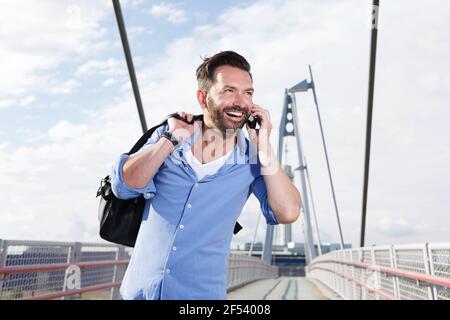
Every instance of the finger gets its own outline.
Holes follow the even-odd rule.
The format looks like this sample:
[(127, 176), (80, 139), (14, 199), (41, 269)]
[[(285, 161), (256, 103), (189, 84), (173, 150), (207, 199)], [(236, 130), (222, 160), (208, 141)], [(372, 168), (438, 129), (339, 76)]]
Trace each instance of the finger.
[(253, 114), (258, 120), (260, 127), (265, 129), (265, 132), (269, 134), (271, 129), (272, 129), (272, 125), (270, 119), (268, 118), (268, 114), (261, 111), (256, 111), (258, 112), (254, 112)]
[(270, 120), (270, 114), (268, 110), (261, 107), (257, 105), (254, 105), (254, 107), (252, 111), (253, 112), (258, 112), (256, 111), (262, 112), (266, 114), (267, 114), (267, 116)]
[(268, 110), (262, 108), (258, 108), (258, 109), (253, 110), (253, 113), (260, 114), (260, 115), (263, 114), (269, 121), (270, 119), (270, 114)]
[(253, 112), (262, 112), (268, 115), (269, 117), (269, 111), (265, 109), (258, 106), (259, 107), (254, 107), (252, 111)]
[(185, 119), (186, 117), (186, 116), (185, 112), (177, 112), (177, 113), (181, 118)]
[(191, 114), (186, 114), (187, 123), (188, 121), (189, 123), (192, 122), (193, 116), (195, 115)]
[(266, 110), (264, 109), (260, 106), (256, 104), (253, 104), (252, 109), (252, 111), (255, 111)]
[(261, 120), (266, 119), (267, 115), (261, 111), (253, 111), (251, 114), (252, 116), (257, 118)]

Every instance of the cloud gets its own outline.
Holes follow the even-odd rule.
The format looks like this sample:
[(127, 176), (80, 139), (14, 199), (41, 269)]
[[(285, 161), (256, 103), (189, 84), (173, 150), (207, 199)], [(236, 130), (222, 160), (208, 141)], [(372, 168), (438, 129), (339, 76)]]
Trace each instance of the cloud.
[(19, 99), (8, 99), (0, 100), (0, 108), (7, 108), (15, 106), (26, 107), (31, 105), (36, 101), (36, 97), (33, 95), (27, 95), (29, 96), (25, 96)]
[(78, 66), (74, 73), (76, 78), (85, 80), (90, 78), (97, 77), (101, 76), (106, 78), (102, 84), (105, 87), (109, 87), (115, 84), (120, 83), (126, 82), (128, 78), (125, 62), (112, 58), (100, 60), (90, 60)]
[(155, 32), (153, 29), (147, 27), (141, 26), (132, 26), (127, 28), (127, 34), (130, 39), (133, 39), (143, 35), (147, 35), (152, 34)]
[[(47, 133), (47, 142), (28, 146), (16, 146), (4, 142), (0, 148), (0, 175), (3, 181), (0, 187), (0, 194), (4, 195), (5, 205), (1, 213), (0, 233), (1, 238), (16, 239), (37, 239), (79, 241), (100, 241), (97, 231), (97, 212), (98, 200), (94, 197), (101, 178), (107, 174), (118, 153), (127, 149), (133, 140), (139, 137), (139, 127), (135, 126), (135, 119), (126, 119), (132, 99), (127, 99), (110, 106), (104, 106), (101, 110), (109, 114), (94, 114), (95, 122), (88, 124), (76, 124), (67, 120), (63, 120), (52, 126)], [(27, 201), (22, 201), (25, 194)]]
[(17, 105), (17, 101), (13, 99), (3, 99), (1, 100), (0, 101), (0, 108), (7, 108), (15, 105), (16, 103)]
[(402, 237), (407, 236), (416, 235), (420, 232), (420, 228), (415, 225), (410, 224), (412, 223), (404, 219), (381, 218), (376, 227), (383, 233), (390, 237)]
[(75, 77), (86, 77), (101, 74), (107, 76), (117, 75), (119, 74), (123, 75), (126, 71), (123, 65), (123, 62), (113, 58), (110, 58), (105, 60), (90, 60), (78, 66), (75, 72)]
[(2, 2), (2, 19), (0, 19), (0, 40), (1, 44), (0, 49), (2, 77), (0, 79), (0, 96), (12, 98), (29, 93), (30, 91), (45, 92), (54, 79), (49, 71), (55, 70), (65, 61), (90, 55), (106, 47), (107, 43), (104, 37), (106, 29), (100, 26), (101, 21), (110, 13), (110, 6), (109, 2), (100, 1), (94, 2), (84, 0), (74, 3), (68, 0), (61, 1), (53, 0), (45, 1), (32, 0), (24, 1)]
[(151, 16), (157, 17), (161, 17), (174, 24), (179, 24), (187, 21), (186, 14), (183, 10), (180, 9), (174, 4), (162, 2), (160, 3), (152, 6), (149, 12)]
[(35, 96), (31, 95), (28, 96), (24, 98), (20, 100), (22, 101), (19, 102), (20, 106), (28, 106), (34, 103), (36, 100)]
[(68, 139), (73, 139), (87, 131), (87, 126), (85, 125), (75, 125), (65, 120), (59, 121), (56, 125), (49, 129), (48, 134), (49, 138), (53, 141), (60, 141)]
[(134, 7), (132, 8), (141, 6), (144, 2), (144, 0), (124, 0), (126, 1), (122, 1), (121, 3), (124, 7), (129, 6)]
[(53, 94), (69, 94), (75, 92), (78, 87), (82, 86), (80, 82), (74, 79), (70, 79), (60, 83), (56, 83), (56, 82), (49, 86), (48, 91), (49, 92)]
[(105, 80), (102, 84), (104, 87), (108, 87), (118, 82), (113, 78), (109, 78)]

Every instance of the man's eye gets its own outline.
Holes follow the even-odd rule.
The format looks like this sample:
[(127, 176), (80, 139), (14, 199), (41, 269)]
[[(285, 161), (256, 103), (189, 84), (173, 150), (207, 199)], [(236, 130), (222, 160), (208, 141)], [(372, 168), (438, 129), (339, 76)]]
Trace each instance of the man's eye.
[(225, 92), (233, 92), (232, 89), (225, 89)]
[(253, 96), (253, 92), (251, 91), (247, 92), (248, 95)]

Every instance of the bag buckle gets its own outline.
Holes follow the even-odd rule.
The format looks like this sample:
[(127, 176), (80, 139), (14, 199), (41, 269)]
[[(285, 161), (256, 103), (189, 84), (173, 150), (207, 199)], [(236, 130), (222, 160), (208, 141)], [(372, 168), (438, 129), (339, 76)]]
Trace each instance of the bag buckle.
[(96, 196), (96, 198), (103, 194), (103, 191), (106, 185), (106, 184), (109, 180), (109, 175), (107, 176), (101, 180), (100, 185), (100, 186), (97, 191)]

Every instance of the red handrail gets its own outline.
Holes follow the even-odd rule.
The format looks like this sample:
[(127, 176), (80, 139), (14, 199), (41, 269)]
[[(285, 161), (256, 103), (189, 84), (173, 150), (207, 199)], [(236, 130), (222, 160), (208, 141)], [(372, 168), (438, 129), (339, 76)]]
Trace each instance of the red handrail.
[(315, 264), (326, 263), (336, 263), (353, 266), (376, 271), (380, 271), (388, 274), (402, 277), (424, 282), (445, 287), (450, 287), (450, 279), (446, 278), (429, 275), (408, 271), (382, 266), (374, 264), (344, 260), (336, 259), (330, 259), (326, 260), (313, 262), (310, 268), (313, 268)]
[(388, 300), (397, 300), (399, 299), (386, 293), (378, 289), (370, 287), (366, 284), (352, 277), (350, 277), (344, 274), (334, 270), (319, 266), (313, 268), (318, 269), (319, 269), (331, 272), (336, 274), (350, 281), (352, 281), (363, 287), (365, 287), (367, 290), (372, 291), (379, 295)]
[(105, 289), (107, 289), (120, 286), (122, 282), (115, 282), (113, 283), (104, 284), (98, 285), (90, 286), (78, 289), (69, 290), (55, 293), (31, 297), (29, 297), (21, 299), (22, 300), (49, 300), (67, 296), (71, 296), (82, 293), (91, 291), (95, 291)]
[(62, 270), (74, 265), (82, 268), (97, 267), (119, 265), (123, 265), (128, 264), (129, 260), (116, 260), (112, 261), (108, 261), (86, 262), (71, 263), (51, 264), (47, 264), (25, 265), (11, 266), (0, 268), (0, 274), (9, 274), (31, 272), (39, 272), (55, 270)]

